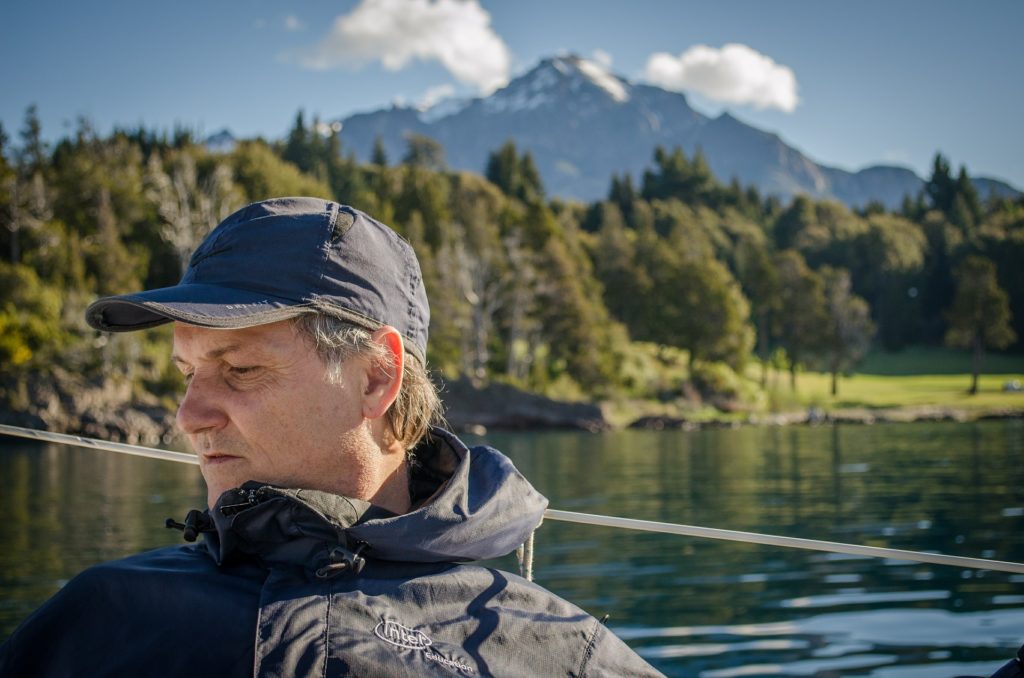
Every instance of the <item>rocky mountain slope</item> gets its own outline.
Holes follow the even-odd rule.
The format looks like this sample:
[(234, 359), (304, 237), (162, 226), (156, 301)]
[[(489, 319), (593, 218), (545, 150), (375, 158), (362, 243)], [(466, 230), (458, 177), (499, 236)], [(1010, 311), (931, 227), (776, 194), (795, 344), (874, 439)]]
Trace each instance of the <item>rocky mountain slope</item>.
[[(450, 167), (483, 173), (489, 153), (512, 138), (520, 149), (531, 151), (550, 194), (589, 201), (606, 196), (611, 174), (629, 172), (637, 183), (652, 160), (654, 147), (682, 147), (690, 156), (700, 147), (717, 177), (726, 182), (734, 178), (786, 200), (799, 192), (818, 198), (831, 197), (855, 207), (876, 199), (891, 208), (897, 207), (905, 194), (917, 195), (923, 180), (906, 167), (877, 166), (851, 172), (818, 164), (776, 135), (753, 127), (726, 112), (712, 119), (691, 108), (685, 95), (622, 79), (595, 62), (573, 56), (549, 58), (486, 98), (443, 101), (426, 110), (402, 107), (352, 115), (341, 121), (343, 147), (363, 161), (369, 160), (375, 139), (380, 137), (391, 160), (402, 158), (408, 134), (422, 134), (438, 140), (444, 146)], [(1016, 189), (996, 179), (977, 179), (980, 194), (1017, 195)]]

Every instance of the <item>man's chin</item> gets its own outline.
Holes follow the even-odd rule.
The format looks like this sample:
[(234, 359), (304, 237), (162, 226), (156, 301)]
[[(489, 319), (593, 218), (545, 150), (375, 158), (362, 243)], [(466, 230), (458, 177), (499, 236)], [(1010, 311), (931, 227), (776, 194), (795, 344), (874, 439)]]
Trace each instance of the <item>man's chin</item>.
[[(238, 487), (250, 479), (249, 474), (244, 472), (243, 464), (237, 463), (219, 463), (211, 465), (207, 463), (201, 465), (201, 471), (207, 486), (208, 494), (208, 505), (212, 509), (216, 502), (224, 492)], [(242, 458), (233, 458), (240, 462)]]

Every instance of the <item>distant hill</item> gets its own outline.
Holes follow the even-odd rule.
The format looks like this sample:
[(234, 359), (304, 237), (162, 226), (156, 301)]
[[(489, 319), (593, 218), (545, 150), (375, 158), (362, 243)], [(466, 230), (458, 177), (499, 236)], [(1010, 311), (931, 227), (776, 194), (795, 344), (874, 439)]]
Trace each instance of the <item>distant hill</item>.
[[(432, 137), (444, 146), (449, 166), (483, 173), (488, 154), (512, 138), (520, 149), (531, 151), (550, 194), (589, 201), (605, 197), (612, 173), (630, 172), (637, 183), (651, 163), (655, 146), (682, 147), (689, 155), (701, 147), (715, 176), (726, 183), (733, 177), (785, 199), (801, 192), (816, 197), (832, 197), (854, 207), (876, 199), (890, 208), (897, 208), (905, 194), (917, 195), (924, 181), (908, 168), (873, 166), (854, 173), (817, 164), (774, 134), (750, 126), (727, 113), (712, 119), (692, 109), (684, 95), (649, 85), (631, 83), (589, 60), (570, 56), (548, 58), (488, 97), (457, 101), (447, 99), (424, 111), (404, 106), (353, 115), (342, 120), (342, 141), (346, 152), (354, 152), (359, 159), (368, 161), (375, 138), (380, 137), (390, 158), (395, 162), (405, 153), (405, 137), (412, 132)], [(1020, 194), (1011, 185), (994, 179), (975, 179), (981, 196)]]

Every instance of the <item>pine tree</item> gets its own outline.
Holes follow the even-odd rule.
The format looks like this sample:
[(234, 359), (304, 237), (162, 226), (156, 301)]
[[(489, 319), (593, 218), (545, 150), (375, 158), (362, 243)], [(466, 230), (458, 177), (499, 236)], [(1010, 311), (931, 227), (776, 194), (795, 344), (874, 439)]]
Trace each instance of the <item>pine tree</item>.
[(787, 209), (780, 214), (773, 227), (773, 232), (775, 247), (780, 250), (795, 248), (802, 233), (816, 225), (817, 219), (813, 201), (803, 195), (798, 195)]
[(532, 154), (527, 150), (521, 158), (519, 164), (519, 181), (520, 187), (517, 196), (525, 202), (533, 200), (543, 200), (545, 193), (540, 174), (535, 164)]
[(20, 133), (21, 141), (21, 147), (18, 152), (19, 168), (25, 177), (36, 173), (44, 171), (48, 163), (48, 151), (47, 146), (41, 135), (41, 126), (36, 105), (30, 105), (26, 111), (23, 127)]
[(304, 112), (301, 108), (297, 113), (295, 121), (292, 128), (289, 132), (281, 157), (286, 161), (291, 163), (303, 171), (307, 171), (313, 164), (310, 155), (310, 133), (307, 129), (304, 119)]
[(498, 150), (489, 154), (485, 172), (486, 179), (494, 184), (507, 196), (516, 196), (519, 191), (519, 167), (517, 151), (514, 141), (510, 139), (503, 144)]
[(965, 167), (961, 166), (955, 186), (955, 196), (953, 205), (950, 212), (951, 221), (967, 233), (973, 233), (982, 218), (982, 211), (976, 188), (968, 175)]
[(613, 174), (607, 200), (616, 205), (625, 221), (626, 225), (635, 228), (635, 206), (638, 196), (632, 182), (632, 176), (628, 173), (624, 173), (621, 180), (617, 174)]
[(386, 168), (388, 165), (388, 160), (382, 137), (378, 136), (375, 137), (370, 163), (380, 168)]
[(932, 208), (937, 209), (948, 215), (952, 207), (956, 192), (955, 184), (951, 176), (949, 163), (940, 153), (936, 153), (933, 162), (932, 174), (925, 184), (925, 192), (930, 202)]

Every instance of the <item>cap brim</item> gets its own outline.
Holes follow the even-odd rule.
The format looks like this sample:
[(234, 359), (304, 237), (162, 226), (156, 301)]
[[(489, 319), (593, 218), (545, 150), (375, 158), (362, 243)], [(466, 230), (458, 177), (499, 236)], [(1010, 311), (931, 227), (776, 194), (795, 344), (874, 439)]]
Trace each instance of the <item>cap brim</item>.
[(86, 311), (86, 320), (92, 328), (110, 332), (123, 332), (143, 329), (174, 321), (210, 328), (233, 329), (255, 326), (292, 318), (308, 310), (307, 304), (254, 292), (215, 285), (214, 284), (184, 284), (137, 293), (103, 298), (90, 305)]

